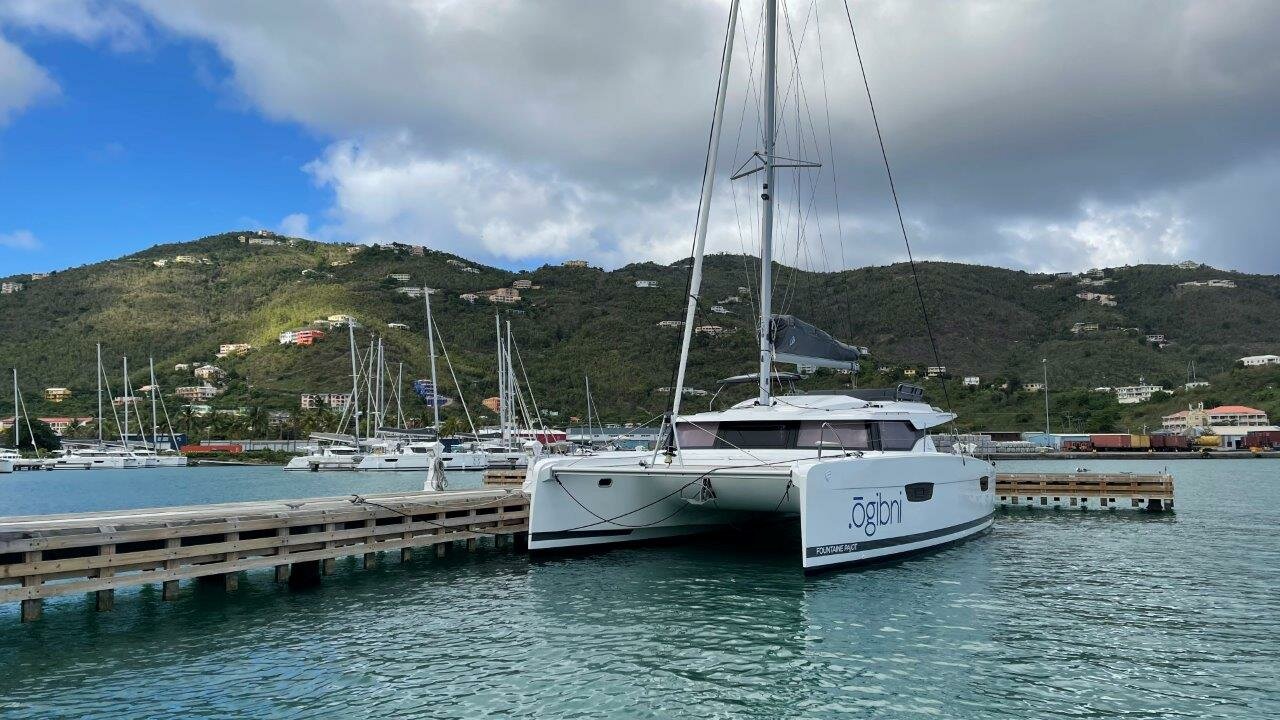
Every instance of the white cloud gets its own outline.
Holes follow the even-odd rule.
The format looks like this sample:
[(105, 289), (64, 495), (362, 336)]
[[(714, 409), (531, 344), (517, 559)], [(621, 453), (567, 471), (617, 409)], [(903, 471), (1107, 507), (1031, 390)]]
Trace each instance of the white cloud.
[(29, 251), (39, 250), (43, 247), (34, 234), (27, 230), (16, 230), (9, 233), (0, 233), (0, 247), (18, 250)]
[(0, 35), (0, 127), (4, 126), (13, 116), (41, 99), (57, 94), (58, 86), (45, 70), (19, 48)]
[(1144, 263), (1170, 263), (1185, 259), (1191, 244), (1187, 236), (1187, 221), (1177, 203), (1169, 199), (1146, 201), (1127, 206), (1110, 206), (1094, 201), (1084, 203), (1077, 218), (1066, 222), (1019, 221), (1002, 226), (998, 230), (1012, 245), (1010, 251), (1022, 267), (1045, 271), (1062, 270), (1080, 270), (1092, 267), (1111, 267)]
[(311, 235), (309, 215), (302, 213), (293, 213), (283, 218), (278, 226), (278, 231), (282, 234), (292, 237), (310, 237)]
[(115, 49), (124, 51), (137, 49), (145, 45), (145, 30), (140, 20), (129, 14), (120, 4), (103, 0), (5, 0), (0, 6), (0, 23), (71, 37), (82, 42), (106, 41)]

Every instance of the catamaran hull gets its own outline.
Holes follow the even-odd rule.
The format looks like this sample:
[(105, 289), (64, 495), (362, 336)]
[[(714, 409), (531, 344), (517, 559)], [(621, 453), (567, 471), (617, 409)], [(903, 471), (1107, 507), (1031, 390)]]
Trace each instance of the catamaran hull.
[(675, 465), (644, 468), (637, 463), (608, 465), (557, 460), (540, 462), (531, 473), (525, 489), (531, 492), (530, 551), (539, 551), (614, 544), (688, 535), (778, 515), (799, 515), (802, 536), (801, 563), (806, 572), (880, 561), (949, 544), (988, 530), (994, 521), (994, 472), (987, 462), (940, 453), (901, 455), (890, 454), (834, 460), (813, 460), (769, 466), (740, 467)]
[(348, 471), (356, 469), (357, 459), (356, 457), (310, 456), (292, 458), (283, 469), (287, 471)]
[(188, 458), (184, 456), (161, 456), (157, 458), (158, 466), (163, 467), (184, 467), (188, 466)]

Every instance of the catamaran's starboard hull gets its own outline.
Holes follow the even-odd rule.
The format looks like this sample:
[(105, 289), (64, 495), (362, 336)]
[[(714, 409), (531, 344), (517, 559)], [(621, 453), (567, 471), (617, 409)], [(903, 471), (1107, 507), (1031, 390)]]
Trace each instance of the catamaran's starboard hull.
[(879, 454), (853, 458), (738, 467), (685, 465), (642, 467), (634, 459), (625, 465), (614, 458), (583, 462), (547, 461), (536, 465), (525, 488), (531, 491), (530, 550), (537, 551), (617, 544), (700, 533), (773, 515), (800, 514), (803, 566), (806, 572), (879, 561), (955, 542), (990, 529), (994, 511), (994, 473), (989, 463), (942, 453)]

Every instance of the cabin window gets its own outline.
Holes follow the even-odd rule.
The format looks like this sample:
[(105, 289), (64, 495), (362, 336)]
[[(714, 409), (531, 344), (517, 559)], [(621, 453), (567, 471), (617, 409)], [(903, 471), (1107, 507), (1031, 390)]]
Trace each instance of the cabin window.
[(796, 428), (794, 423), (763, 422), (720, 423), (718, 447), (727, 448), (760, 449), (783, 449), (795, 447), (795, 434)]
[(678, 445), (683, 449), (702, 449), (715, 447), (716, 442), (716, 433), (718, 429), (719, 423), (715, 422), (693, 424), (688, 422), (676, 423), (678, 438)]
[(933, 494), (934, 484), (930, 482), (919, 482), (905, 485), (905, 491), (906, 497), (909, 502), (921, 502), (930, 500)]
[(981, 491), (987, 491), (989, 487), (989, 478), (985, 476), (980, 478), (979, 483)]
[(923, 435), (923, 431), (917, 430), (907, 421), (884, 421), (879, 423), (881, 449), (888, 451), (908, 451), (913, 449), (916, 443)]
[(823, 448), (866, 451), (872, 449), (872, 435), (870, 423), (862, 421), (836, 421), (832, 422), (804, 421), (800, 425), (797, 437), (797, 448)]

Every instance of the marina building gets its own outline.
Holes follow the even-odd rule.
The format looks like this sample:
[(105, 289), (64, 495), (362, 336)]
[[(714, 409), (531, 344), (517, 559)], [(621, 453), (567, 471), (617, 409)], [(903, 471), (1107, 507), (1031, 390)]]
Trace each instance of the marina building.
[(1245, 367), (1255, 366), (1259, 366), (1275, 364), (1280, 364), (1280, 356), (1274, 355), (1257, 355), (1243, 357), (1239, 360)]
[(229, 343), (220, 345), (218, 353), (216, 355), (217, 358), (224, 358), (232, 356), (242, 356), (248, 353), (253, 347), (247, 343)]
[(962, 381), (963, 385), (969, 387), (977, 387), (980, 382), (979, 376), (965, 376)]
[(657, 288), (659, 283), (655, 280), (635, 280), (635, 287), (640, 288)]

